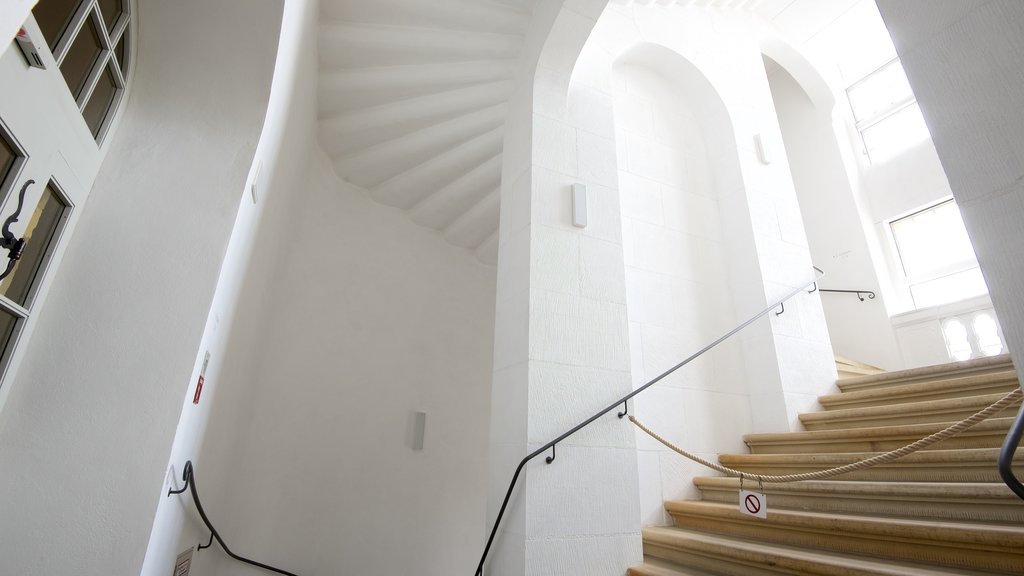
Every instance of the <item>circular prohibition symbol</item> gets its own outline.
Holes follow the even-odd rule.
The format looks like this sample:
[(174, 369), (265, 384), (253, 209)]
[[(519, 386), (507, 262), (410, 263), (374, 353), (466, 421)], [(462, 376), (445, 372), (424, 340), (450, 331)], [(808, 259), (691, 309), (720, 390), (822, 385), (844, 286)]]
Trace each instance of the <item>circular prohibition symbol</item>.
[(752, 514), (757, 514), (760, 510), (762, 505), (759, 497), (752, 494), (748, 494), (745, 499), (744, 505), (748, 511)]

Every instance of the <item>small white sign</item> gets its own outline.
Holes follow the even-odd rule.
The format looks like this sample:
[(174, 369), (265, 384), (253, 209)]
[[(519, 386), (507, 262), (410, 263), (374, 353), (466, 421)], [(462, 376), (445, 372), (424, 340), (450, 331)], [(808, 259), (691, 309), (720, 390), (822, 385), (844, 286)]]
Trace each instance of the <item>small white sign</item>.
[(753, 516), (763, 519), (767, 519), (767, 505), (766, 494), (744, 490), (740, 490), (739, 495), (739, 509), (742, 514)]

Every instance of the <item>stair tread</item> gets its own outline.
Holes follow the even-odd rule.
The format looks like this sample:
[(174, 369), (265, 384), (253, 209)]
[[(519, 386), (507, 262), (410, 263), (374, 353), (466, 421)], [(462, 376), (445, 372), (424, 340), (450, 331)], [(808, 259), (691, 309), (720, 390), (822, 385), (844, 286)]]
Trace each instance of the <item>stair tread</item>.
[(1009, 392), (1017, 383), (1017, 374), (1015, 369), (996, 372), (920, 382), (893, 385), (889, 387), (850, 391), (820, 396), (819, 401), (827, 410), (834, 406), (870, 401), (894, 401), (898, 399), (935, 396), (944, 393), (963, 392), (966, 396), (979, 388), (1006, 388)]
[[(968, 546), (983, 546), (1024, 548), (1024, 526), (1016, 525), (927, 519), (841, 514), (771, 507), (768, 520), (775, 529), (786, 527), (802, 530), (826, 530), (830, 532), (842, 532), (901, 540), (935, 541), (950, 545), (957, 543)], [(741, 514), (736, 506), (723, 503), (700, 501), (667, 501), (666, 508), (669, 512), (684, 513), (690, 516), (699, 515), (712, 516), (738, 522), (763, 523), (761, 519)]]
[[(787, 454), (724, 454), (719, 457), (721, 463), (732, 462), (800, 463), (833, 465), (854, 462), (882, 454), (882, 452), (852, 452), (847, 453)], [(921, 451), (904, 456), (888, 465), (892, 465), (901, 462), (981, 462), (996, 461), (999, 452), (999, 448), (983, 448), (981, 449), (943, 450)]]
[(881, 386), (895, 383), (932, 378), (937, 375), (949, 375), (967, 372), (997, 369), (1013, 369), (1012, 362), (1008, 354), (1000, 355), (938, 365), (922, 367), (843, 379), (838, 385), (843, 391), (875, 386)]
[(711, 576), (707, 572), (685, 569), (675, 565), (657, 560), (653, 558), (645, 558), (644, 564), (639, 566), (629, 568), (626, 575), (633, 576)]
[(866, 363), (848, 358), (843, 356), (835, 355), (834, 358), (836, 364), (839, 365), (854, 368), (858, 368), (875, 371), (875, 373), (884, 372), (883, 369)]
[[(831, 424), (842, 422), (853, 424), (878, 421), (882, 419), (907, 420), (916, 420), (946, 417), (953, 414), (972, 414), (983, 409), (1004, 397), (1006, 393), (997, 393), (961, 397), (864, 407), (846, 408), (799, 414), (800, 421), (809, 427), (818, 424)], [(1008, 410), (1015, 407), (1020, 403), (1015, 403)], [(962, 419), (957, 417), (954, 421)]]
[[(955, 421), (930, 423), (883, 426), (790, 432), (748, 434), (743, 437), (747, 445), (775, 443), (818, 442), (826, 440), (873, 440), (908, 437), (917, 440), (942, 430), (956, 423)], [(995, 430), (999, 431), (1008, 429), (1014, 419), (1010, 417), (999, 417), (985, 420), (966, 430), (961, 435)]]
[(713, 556), (733, 552), (735, 556), (742, 552), (745, 561), (764, 566), (769, 565), (785, 570), (796, 570), (787, 573), (810, 573), (798, 571), (808, 565), (835, 569), (828, 574), (871, 574), (899, 576), (943, 576), (985, 574), (981, 572), (966, 572), (961, 569), (948, 569), (905, 562), (882, 560), (864, 556), (815, 550), (776, 544), (765, 544), (746, 539), (711, 534), (672, 527), (651, 527), (643, 529), (645, 545), (649, 542), (672, 546), (684, 545), (687, 549), (697, 553)]
[[(770, 484), (765, 486), (765, 493), (769, 494), (783, 492), (818, 492), (874, 495), (894, 499), (929, 497), (933, 498), (975, 500), (980, 499), (992, 499), (1005, 500), (1007, 504), (1020, 506), (1024, 512), (1024, 500), (1020, 500), (1008, 487), (1001, 483), (971, 482), (902, 482), (898, 483), (886, 482), (822, 480), (813, 480), (782, 484)], [(739, 490), (739, 478), (719, 476), (714, 477), (698, 477), (693, 480), (699, 488), (710, 487), (719, 487)]]

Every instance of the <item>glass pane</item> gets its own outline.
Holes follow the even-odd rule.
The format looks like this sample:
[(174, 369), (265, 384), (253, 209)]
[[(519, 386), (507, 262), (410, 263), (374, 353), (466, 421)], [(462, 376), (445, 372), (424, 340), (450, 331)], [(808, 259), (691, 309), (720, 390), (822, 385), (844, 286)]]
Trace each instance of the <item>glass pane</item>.
[(876, 163), (889, 159), (906, 150), (914, 145), (931, 137), (918, 104), (914, 103), (862, 131), (862, 137), (871, 162)]
[(995, 320), (991, 314), (987, 312), (982, 312), (975, 317), (973, 324), (974, 330), (977, 340), (978, 346), (984, 355), (989, 356), (993, 356), (1003, 352), (1004, 346), (998, 332), (998, 326)]
[(896, 107), (914, 99), (913, 93), (900, 62), (896, 60), (873, 73), (848, 89), (847, 93), (852, 107), (855, 118), (858, 122), (868, 121)]
[(38, 4), (33, 8), (33, 14), (51, 50), (55, 48), (82, 0), (39, 0)]
[(919, 284), (910, 286), (910, 290), (916, 307), (921, 308), (941, 305), (981, 295), (988, 293), (987, 286), (979, 268), (968, 270)]
[(27, 307), (29, 297), (43, 266), (49, 247), (59, 227), (62, 216), (67, 207), (53, 187), (48, 184), (28, 223), (25, 234), (26, 245), (21, 258), (10, 275), (6, 277), (0, 285), (0, 293), (22, 306)]
[(122, 5), (121, 0), (99, 0), (98, 3), (100, 9), (100, 13), (106, 25), (107, 31), (112, 31), (113, 26), (117, 21), (122, 11)]
[(903, 266), (905, 274), (912, 283), (978, 266), (974, 251), (957, 206), (953, 201), (948, 201), (934, 207), (892, 222), (891, 227)]
[(8, 356), (9, 349), (14, 344), (15, 334), (20, 318), (3, 309), (0, 309), (0, 359)]
[(968, 360), (972, 355), (972, 350), (968, 338), (966, 327), (956, 318), (945, 323), (943, 331), (947, 346), (947, 350), (952, 358), (958, 361)]
[(7, 179), (18, 157), (20, 156), (0, 131), (0, 184), (3, 184)]
[(61, 65), (61, 71), (73, 96), (77, 100), (102, 50), (100, 38), (94, 19), (89, 17), (70, 47)]
[(83, 111), (83, 115), (94, 137), (97, 138), (116, 94), (117, 88), (113, 73), (108, 65), (101, 76)]
[(127, 45), (129, 32), (126, 29), (115, 48), (116, 59), (122, 73), (122, 75), (126, 80), (127, 76)]

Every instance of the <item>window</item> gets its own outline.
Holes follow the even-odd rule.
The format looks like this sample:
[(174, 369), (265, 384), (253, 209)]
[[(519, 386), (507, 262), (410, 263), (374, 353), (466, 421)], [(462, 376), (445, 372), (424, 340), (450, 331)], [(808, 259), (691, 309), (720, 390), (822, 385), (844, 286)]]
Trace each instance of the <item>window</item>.
[[(33, 308), (33, 304), (53, 252), (69, 217), (71, 202), (58, 185), (47, 173), (41, 163), (33, 160), (0, 123), (0, 188), (2, 213), (6, 216), (16, 211), (22, 186), (31, 179), (37, 182), (26, 189), (25, 202), (18, 222), (13, 223), (10, 230), (18, 238), (24, 238), (26, 243), (23, 253), (10, 272), (0, 283), (0, 375), (6, 370), (15, 348)], [(0, 267), (6, 268), (8, 260), (3, 257)]]
[(951, 359), (957, 361), (1000, 354), (1005, 351), (1005, 343), (993, 310), (989, 309), (961, 315), (941, 320), (942, 331), (948, 352)]
[(97, 142), (101, 142), (124, 91), (128, 70), (127, 59), (130, 52), (129, 17), (130, 5), (128, 0), (40, 0), (33, 10), (33, 14), (71, 93), (90, 131)]
[(952, 302), (987, 293), (987, 288), (957, 206), (951, 199), (891, 222), (890, 227), (903, 274), (916, 308), (923, 308)]
[(864, 145), (865, 152), (872, 163), (883, 161), (930, 137), (927, 127), (899, 59), (894, 59), (848, 88), (847, 93), (856, 123)]

